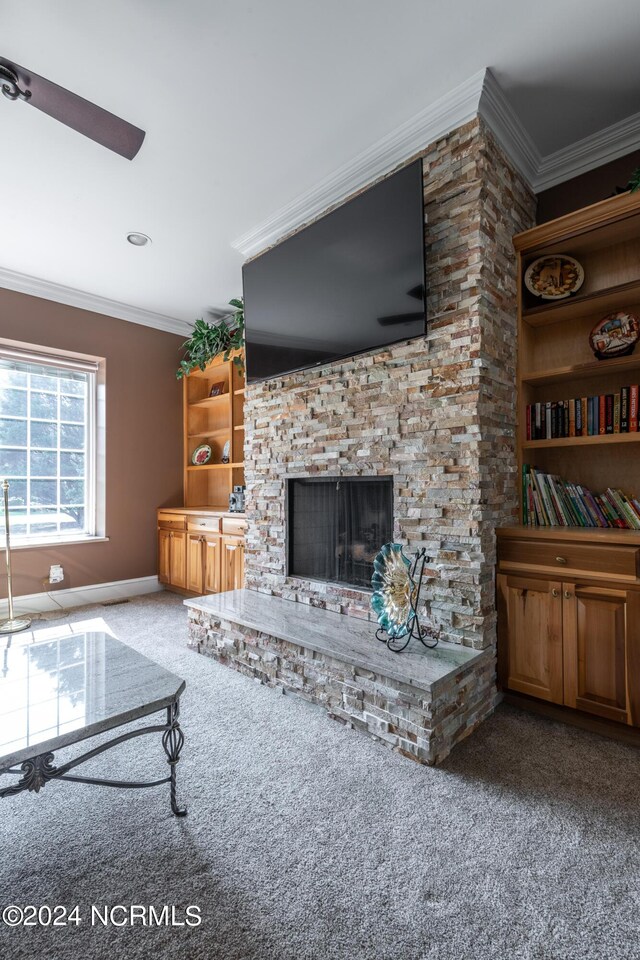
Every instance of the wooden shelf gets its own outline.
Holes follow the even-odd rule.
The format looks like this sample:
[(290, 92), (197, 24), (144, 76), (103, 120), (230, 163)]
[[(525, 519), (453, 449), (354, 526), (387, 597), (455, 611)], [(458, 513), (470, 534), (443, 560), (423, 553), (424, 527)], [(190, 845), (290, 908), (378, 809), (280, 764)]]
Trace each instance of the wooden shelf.
[(189, 439), (215, 438), (216, 437), (229, 436), (230, 432), (229, 426), (224, 428), (207, 430), (196, 433), (188, 434)]
[(218, 403), (223, 400), (229, 401), (231, 395), (227, 392), (214, 397), (208, 397), (201, 400), (188, 403), (189, 408), (198, 407), (210, 406)]
[(243, 431), (244, 429), (244, 424), (240, 424), (242, 425), (235, 425), (234, 427), (234, 431)]
[(618, 434), (601, 434), (590, 436), (584, 436), (525, 441), (522, 444), (522, 448), (527, 450), (560, 447), (574, 447), (605, 444), (605, 445), (634, 443), (640, 441), (640, 433), (620, 433)]
[(186, 469), (189, 471), (221, 470), (227, 470), (237, 468), (243, 468), (245, 464), (234, 462), (236, 463), (220, 464), (209, 464), (195, 465), (189, 464)]
[(640, 279), (583, 295), (579, 295), (557, 302), (546, 301), (538, 306), (522, 309), (522, 319), (531, 326), (542, 326), (554, 323), (568, 321), (597, 312), (607, 313), (615, 309), (621, 309), (627, 306), (640, 302)]
[(236, 389), (233, 391), (235, 396), (244, 395), (245, 391), (245, 390), (244, 386), (243, 388)]
[(542, 385), (564, 380), (579, 379), (584, 377), (599, 376), (619, 372), (640, 370), (640, 354), (620, 358), (601, 361), (594, 360), (589, 362), (555, 368), (545, 369), (538, 371), (521, 374), (521, 381), (533, 385)]

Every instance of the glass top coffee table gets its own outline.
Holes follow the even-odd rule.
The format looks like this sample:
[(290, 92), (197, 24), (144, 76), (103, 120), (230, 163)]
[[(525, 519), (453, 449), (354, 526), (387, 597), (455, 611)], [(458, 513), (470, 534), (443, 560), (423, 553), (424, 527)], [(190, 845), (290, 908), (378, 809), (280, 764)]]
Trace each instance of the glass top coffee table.
[[(37, 792), (53, 779), (126, 788), (143, 788), (169, 783), (171, 810), (177, 816), (185, 816), (186, 810), (178, 807), (176, 799), (176, 769), (184, 739), (179, 723), (179, 701), (186, 682), (107, 633), (101, 632), (62, 633), (35, 641), (32, 634), (9, 636), (0, 640), (0, 798), (27, 790)], [(130, 739), (149, 734), (159, 734), (170, 769), (169, 775), (161, 779), (147, 782), (124, 781), (81, 776), (70, 772), (83, 763)], [(129, 730), (68, 761), (55, 765), (54, 753), (89, 738), (118, 728), (161, 711), (167, 720)], [(5, 775), (19, 778), (9, 786), (3, 786)]]

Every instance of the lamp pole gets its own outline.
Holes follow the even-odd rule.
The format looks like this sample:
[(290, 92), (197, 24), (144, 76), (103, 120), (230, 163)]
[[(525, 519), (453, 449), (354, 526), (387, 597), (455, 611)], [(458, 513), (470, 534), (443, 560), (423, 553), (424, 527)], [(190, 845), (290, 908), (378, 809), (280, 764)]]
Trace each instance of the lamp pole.
[(5, 478), (2, 483), (4, 506), (5, 533), (6, 555), (7, 579), (8, 601), (8, 607), (9, 619), (0, 622), (0, 634), (6, 634), (18, 632), (27, 629), (31, 626), (31, 618), (15, 618), (13, 604), (11, 559), (10, 538), (9, 509), (9, 483)]

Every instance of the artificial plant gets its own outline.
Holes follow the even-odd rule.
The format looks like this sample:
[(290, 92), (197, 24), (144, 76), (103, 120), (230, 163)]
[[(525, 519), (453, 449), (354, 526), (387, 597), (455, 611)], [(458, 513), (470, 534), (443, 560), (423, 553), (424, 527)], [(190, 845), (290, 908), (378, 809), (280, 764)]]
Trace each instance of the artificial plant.
[[(222, 319), (213, 325), (202, 319), (196, 319), (192, 336), (184, 342), (181, 348), (185, 354), (176, 373), (176, 379), (181, 379), (195, 369), (199, 368), (204, 371), (207, 365), (220, 354), (224, 354), (223, 360), (227, 361), (233, 351), (240, 350), (244, 347), (244, 303), (242, 298), (234, 298), (228, 302), (235, 310), (230, 319)], [(243, 366), (243, 357), (239, 355), (233, 357), (235, 365)]]

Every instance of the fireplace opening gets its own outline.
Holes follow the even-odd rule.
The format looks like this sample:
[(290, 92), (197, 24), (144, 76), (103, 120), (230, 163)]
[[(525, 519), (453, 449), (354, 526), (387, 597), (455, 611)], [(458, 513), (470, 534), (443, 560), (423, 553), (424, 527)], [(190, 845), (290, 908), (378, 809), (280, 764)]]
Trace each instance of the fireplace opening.
[(370, 587), (374, 559), (381, 546), (393, 538), (393, 477), (334, 478), (292, 479), (288, 481), (288, 575), (335, 582), (358, 587)]

